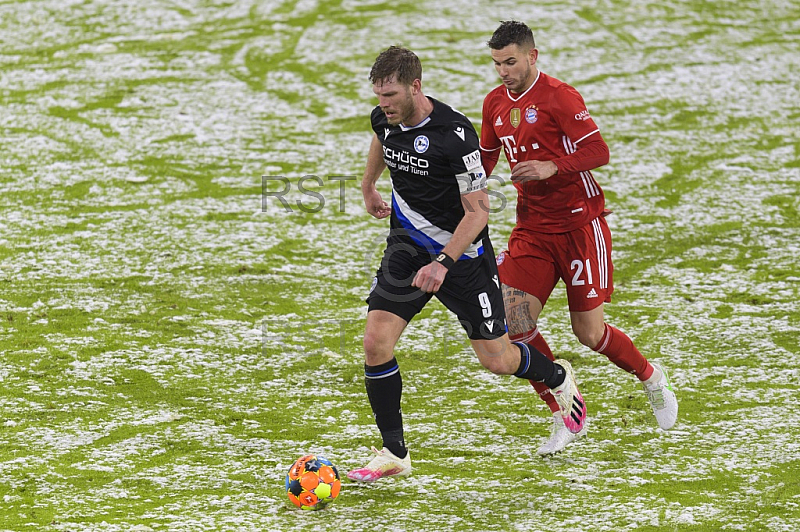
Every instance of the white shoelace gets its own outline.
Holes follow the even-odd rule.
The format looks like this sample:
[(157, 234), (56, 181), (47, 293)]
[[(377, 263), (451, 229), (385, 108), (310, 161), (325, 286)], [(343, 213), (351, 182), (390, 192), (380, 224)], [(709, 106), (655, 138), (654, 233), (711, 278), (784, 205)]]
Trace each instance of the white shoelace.
[(662, 386), (657, 386), (651, 389), (645, 385), (645, 391), (651, 404), (657, 409), (663, 409), (665, 406), (665, 400)]

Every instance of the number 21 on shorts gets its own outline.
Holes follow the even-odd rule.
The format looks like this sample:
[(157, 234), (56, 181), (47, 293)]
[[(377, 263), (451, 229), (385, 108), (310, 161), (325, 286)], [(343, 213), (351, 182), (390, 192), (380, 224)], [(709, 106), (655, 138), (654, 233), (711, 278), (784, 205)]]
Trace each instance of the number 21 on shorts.
[[(592, 272), (590, 259), (585, 259), (585, 267), (583, 261), (579, 260), (574, 260), (571, 262), (570, 269), (575, 272), (571, 281), (572, 286), (582, 286), (588, 282), (590, 286), (592, 283)], [(586, 281), (582, 278), (585, 271)]]

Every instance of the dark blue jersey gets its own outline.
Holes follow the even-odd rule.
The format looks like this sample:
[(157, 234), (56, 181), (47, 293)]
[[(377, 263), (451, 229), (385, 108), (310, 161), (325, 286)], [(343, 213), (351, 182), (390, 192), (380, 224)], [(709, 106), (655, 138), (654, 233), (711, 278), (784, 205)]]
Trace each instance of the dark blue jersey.
[[(432, 113), (417, 126), (390, 125), (380, 107), (376, 107), (371, 114), (372, 127), (382, 144), (384, 160), (389, 169), (393, 187), (391, 225), (393, 235), (406, 237), (432, 254), (438, 254), (448, 242), (464, 214), (460, 195), (487, 188), (487, 179), (481, 160), (478, 137), (472, 124), (466, 116), (433, 98), (429, 98), (434, 107)], [(474, 258), (482, 254), (484, 244), (488, 245), (488, 230), (486, 226), (460, 259)]]

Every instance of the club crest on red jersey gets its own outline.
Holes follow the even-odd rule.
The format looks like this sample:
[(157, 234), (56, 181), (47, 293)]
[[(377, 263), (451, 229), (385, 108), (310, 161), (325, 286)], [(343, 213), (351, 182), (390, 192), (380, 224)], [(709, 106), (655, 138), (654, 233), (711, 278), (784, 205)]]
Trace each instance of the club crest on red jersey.
[(535, 123), (538, 119), (538, 108), (532, 104), (526, 110), (524, 115), (526, 121), (530, 124)]
[(515, 128), (520, 124), (521, 120), (521, 112), (520, 108), (512, 108), (510, 112), (510, 121), (511, 125)]

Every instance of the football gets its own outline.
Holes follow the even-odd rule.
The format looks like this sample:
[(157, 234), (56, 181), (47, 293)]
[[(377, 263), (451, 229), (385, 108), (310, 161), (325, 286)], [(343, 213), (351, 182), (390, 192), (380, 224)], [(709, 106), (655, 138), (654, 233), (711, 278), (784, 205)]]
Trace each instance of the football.
[(288, 498), (294, 505), (304, 510), (318, 510), (324, 508), (338, 496), (341, 488), (341, 481), (337, 468), (326, 458), (313, 455), (305, 455), (294, 462), (286, 475), (285, 484)]

